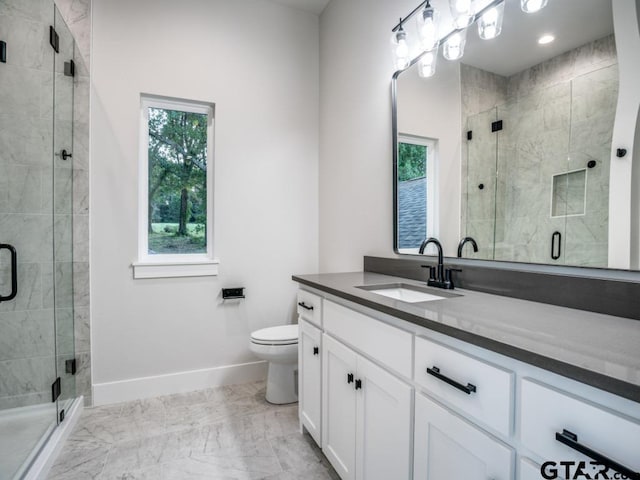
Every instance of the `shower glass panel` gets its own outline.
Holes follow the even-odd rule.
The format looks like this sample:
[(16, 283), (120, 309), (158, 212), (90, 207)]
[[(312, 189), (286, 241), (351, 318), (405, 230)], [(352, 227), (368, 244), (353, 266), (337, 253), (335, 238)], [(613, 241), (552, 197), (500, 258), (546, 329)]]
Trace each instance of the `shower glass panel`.
[(607, 267), (608, 261), (609, 176), (613, 129), (618, 93), (618, 71), (617, 64), (579, 76), (572, 80), (571, 125), (570, 151), (568, 169), (576, 178), (579, 171), (584, 178), (585, 185), (574, 179), (568, 190), (570, 203), (566, 219), (566, 251), (565, 262), (570, 265), (596, 267)]
[[(0, 297), (10, 297), (13, 278), (17, 279), (17, 295), (0, 301), (0, 480), (21, 478), (60, 420), (58, 401), (52, 402), (52, 385), (59, 376), (62, 381), (62, 399), (75, 397), (75, 386), (65, 373), (65, 360), (74, 357), (73, 330), (72, 246), (72, 180), (71, 157), (64, 165), (54, 154), (63, 142), (70, 151), (72, 118), (73, 78), (56, 73), (64, 72), (62, 62), (73, 58), (73, 42), (52, 1), (26, 2), (15, 0), (0, 0), (0, 40), (6, 43), (6, 63), (0, 63), (0, 205), (0, 244), (12, 245), (17, 255), (17, 268), (14, 276), (9, 248), (0, 250)], [(58, 32), (60, 53), (56, 54), (49, 42), (50, 25)]]
[(54, 72), (54, 115), (53, 195), (54, 285), (54, 297), (56, 328), (56, 363), (58, 376), (61, 380), (61, 392), (58, 404), (59, 412), (68, 407), (69, 401), (75, 397), (75, 378), (72, 373), (74, 354), (73, 270), (73, 152), (73, 99), (75, 66), (74, 57), (74, 39), (56, 7), (55, 12), (55, 29), (59, 39), (59, 53), (55, 55)]

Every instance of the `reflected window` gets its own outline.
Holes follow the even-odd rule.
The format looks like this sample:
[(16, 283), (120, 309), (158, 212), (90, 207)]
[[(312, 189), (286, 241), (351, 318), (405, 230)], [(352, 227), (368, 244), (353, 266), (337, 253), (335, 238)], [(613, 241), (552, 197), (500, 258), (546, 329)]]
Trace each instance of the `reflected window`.
[(398, 181), (397, 190), (398, 212), (398, 248), (400, 253), (417, 253), (420, 245), (427, 237), (436, 235), (435, 226), (436, 207), (435, 202), (436, 142), (428, 138), (404, 135), (399, 135), (398, 142), (398, 151), (397, 174)]

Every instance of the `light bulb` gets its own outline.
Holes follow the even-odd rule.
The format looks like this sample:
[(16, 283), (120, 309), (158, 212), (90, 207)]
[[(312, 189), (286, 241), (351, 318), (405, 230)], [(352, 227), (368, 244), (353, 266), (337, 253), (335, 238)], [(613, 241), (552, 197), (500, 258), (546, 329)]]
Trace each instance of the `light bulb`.
[(461, 58), (464, 53), (464, 49), (466, 42), (466, 35), (467, 29), (454, 33), (448, 38), (444, 44), (443, 51), (443, 56), (448, 60), (457, 60)]
[(549, 0), (521, 0), (521, 8), (524, 12), (529, 13), (534, 13), (540, 10), (546, 6)]
[(504, 17), (504, 3), (503, 3), (490, 9), (482, 15), (478, 22), (478, 29), (479, 37), (486, 40), (495, 38), (501, 33), (503, 17)]
[(394, 63), (397, 70), (403, 70), (410, 64), (410, 56), (409, 47), (406, 40), (407, 35), (401, 26), (398, 31), (393, 33), (391, 39), (392, 51), (394, 58)]
[(436, 47), (438, 40), (439, 11), (432, 7), (428, 1), (425, 7), (417, 16), (417, 21), (418, 31), (420, 38), (422, 50), (429, 51)]
[(464, 28), (468, 26), (473, 22), (473, 17), (472, 0), (449, 0), (450, 9), (456, 29)]
[(420, 58), (418, 66), (418, 75), (422, 78), (426, 78), (431, 77), (435, 74), (438, 51), (437, 47), (434, 50), (428, 51)]

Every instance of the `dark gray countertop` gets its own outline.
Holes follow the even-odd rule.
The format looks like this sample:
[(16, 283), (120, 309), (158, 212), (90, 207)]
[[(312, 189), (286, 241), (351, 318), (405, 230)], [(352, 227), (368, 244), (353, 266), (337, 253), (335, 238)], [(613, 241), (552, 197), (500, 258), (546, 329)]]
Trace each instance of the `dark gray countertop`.
[(292, 277), (296, 282), (396, 317), (409, 322), (462, 340), (604, 390), (640, 403), (640, 321), (467, 290), (457, 289), (453, 292), (462, 296), (435, 301), (412, 304), (392, 299), (357, 288), (357, 286), (395, 283), (399, 282), (424, 286), (423, 282), (369, 272), (298, 275)]

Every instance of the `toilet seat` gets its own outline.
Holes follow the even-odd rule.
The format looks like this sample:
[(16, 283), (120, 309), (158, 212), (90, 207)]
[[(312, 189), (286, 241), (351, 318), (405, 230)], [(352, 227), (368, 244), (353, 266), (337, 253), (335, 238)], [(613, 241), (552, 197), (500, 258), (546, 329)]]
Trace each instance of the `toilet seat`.
[(292, 345), (298, 343), (298, 325), (281, 325), (283, 326), (278, 326), (261, 329), (256, 331), (251, 334), (251, 342), (256, 344), (265, 345)]

